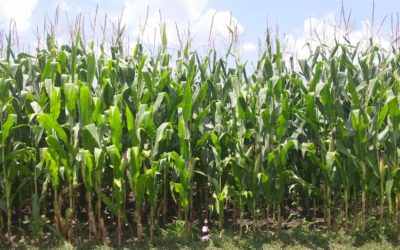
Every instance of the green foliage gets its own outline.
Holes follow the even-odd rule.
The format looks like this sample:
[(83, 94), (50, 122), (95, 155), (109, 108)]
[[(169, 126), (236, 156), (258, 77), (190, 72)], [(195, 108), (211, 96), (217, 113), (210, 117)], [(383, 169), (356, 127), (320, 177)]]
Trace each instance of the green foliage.
[[(175, 55), (168, 51), (165, 27), (162, 31), (162, 45), (157, 55), (144, 55), (141, 44), (137, 44), (133, 56), (124, 56), (119, 37), (113, 46), (110, 59), (102, 44), (100, 56), (95, 51), (93, 42), (87, 48), (78, 33), (71, 46), (56, 47), (53, 36), (49, 35), (48, 50), (38, 51), (34, 57), (22, 53), (15, 58), (11, 50), (0, 62), (0, 124), (1, 174), (0, 209), (7, 218), (7, 233), (14, 232), (16, 211), (28, 203), (30, 229), (36, 234), (40, 233), (47, 215), (40, 212), (53, 210), (55, 229), (60, 236), (72, 240), (74, 227), (69, 226), (72, 222), (81, 223), (86, 219), (75, 214), (86, 207), (90, 235), (106, 243), (108, 226), (117, 225), (118, 242), (121, 241), (124, 223), (136, 226), (135, 234), (140, 241), (146, 233), (142, 225), (149, 226), (150, 238), (160, 225), (160, 213), (165, 224), (176, 216), (185, 223), (175, 223), (174, 235), (190, 235), (194, 216), (202, 220), (217, 218), (221, 232), (227, 217), (239, 226), (240, 236), (247, 233), (243, 231), (246, 218), (255, 222), (251, 225), (256, 232), (263, 227), (259, 221), (277, 219), (277, 226), (280, 230), (288, 217), (286, 208), (304, 211), (300, 216), (309, 216), (308, 211), (314, 210), (313, 219), (317, 219), (317, 209), (321, 206), (328, 232), (343, 226), (333, 219), (337, 210), (344, 210), (344, 227), (348, 230), (348, 221), (360, 213), (361, 231), (368, 230), (368, 215), (379, 215), (381, 225), (389, 225), (400, 217), (400, 168), (399, 164), (400, 98), (400, 59), (398, 47), (389, 52), (372, 45), (363, 50), (349, 44), (337, 44), (330, 49), (318, 47), (308, 59), (298, 60), (293, 71), (286, 68), (284, 55), (278, 38), (273, 45), (268, 33), (266, 49), (253, 72), (236, 57), (230, 58), (233, 43), (228, 50), (226, 58), (218, 58), (214, 49), (204, 56), (190, 50), (189, 43)], [(114, 214), (106, 228), (104, 219), (110, 212)], [(86, 193), (85, 200), (76, 196), (82, 192)], [(133, 221), (128, 213), (133, 209)]]

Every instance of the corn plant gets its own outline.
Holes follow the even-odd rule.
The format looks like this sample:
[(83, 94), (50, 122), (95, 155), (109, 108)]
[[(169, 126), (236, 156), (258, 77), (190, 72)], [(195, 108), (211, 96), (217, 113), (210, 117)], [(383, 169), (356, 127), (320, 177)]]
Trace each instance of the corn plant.
[[(231, 227), (243, 237), (245, 220), (253, 220), (252, 230), (259, 233), (265, 230), (282, 230), (287, 220), (306, 217), (316, 221), (323, 217), (329, 233), (342, 226), (335, 218), (341, 210), (344, 215), (344, 229), (349, 232), (357, 229), (349, 226), (353, 220), (359, 222), (361, 231), (366, 231), (368, 217), (378, 215), (382, 225), (397, 226), (400, 217), (399, 112), (400, 62), (399, 49), (395, 46), (388, 50), (370, 42), (365, 48), (362, 41), (356, 44), (338, 39), (332, 47), (322, 44), (315, 48), (309, 46), (311, 56), (298, 60), (292, 59), (288, 69), (280, 41), (267, 33), (264, 51), (253, 69), (241, 61), (234, 32), (230, 30), (232, 40), (223, 56), (213, 49), (204, 54), (190, 49), (190, 38), (176, 51), (169, 49), (165, 27), (162, 23), (160, 47), (149, 54), (140, 39), (130, 54), (124, 47), (123, 26), (117, 26), (116, 35), (109, 45), (85, 41), (78, 30), (73, 37), (71, 45), (55, 45), (55, 33), (48, 34), (47, 46), (31, 55), (23, 53), (17, 55), (12, 51), (10, 34), (7, 38), (7, 51), (0, 60), (0, 210), (0, 229), (5, 230), (10, 241), (15, 227), (24, 218), (28, 228), (36, 236), (49, 229), (60, 237), (71, 241), (85, 229), (90, 238), (108, 244), (110, 239), (119, 246), (131, 230), (137, 242), (156, 239), (159, 227), (184, 219), (184, 237), (189, 238), (196, 220), (217, 220), (220, 233)], [(116, 231), (116, 239), (109, 238), (108, 231)]]

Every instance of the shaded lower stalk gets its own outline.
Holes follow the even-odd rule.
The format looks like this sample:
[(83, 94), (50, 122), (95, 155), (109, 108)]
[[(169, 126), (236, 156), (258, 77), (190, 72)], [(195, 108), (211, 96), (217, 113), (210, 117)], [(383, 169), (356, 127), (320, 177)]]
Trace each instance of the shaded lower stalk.
[(88, 219), (89, 231), (89, 235), (90, 239), (97, 236), (97, 231), (96, 226), (94, 213), (92, 203), (92, 194), (89, 190), (86, 194), (86, 196), (88, 204)]
[(137, 208), (135, 211), (135, 215), (134, 216), (136, 221), (137, 235), (137, 240), (139, 243), (142, 242), (143, 238), (143, 228), (141, 218), (141, 208)]
[(118, 242), (118, 246), (121, 246), (122, 240), (122, 208), (120, 207), (118, 208), (117, 225), (117, 232)]

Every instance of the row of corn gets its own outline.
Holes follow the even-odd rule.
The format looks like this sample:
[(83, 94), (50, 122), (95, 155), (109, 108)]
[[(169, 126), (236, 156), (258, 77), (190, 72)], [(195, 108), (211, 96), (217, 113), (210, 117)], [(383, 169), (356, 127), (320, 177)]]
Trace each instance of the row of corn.
[[(72, 45), (55, 46), (50, 37), (48, 49), (38, 50), (34, 56), (22, 53), (15, 55), (9, 46), (0, 61), (0, 227), (6, 237), (22, 231), (37, 236), (50, 228), (61, 237), (72, 240), (82, 229), (93, 238), (106, 243), (110, 232), (116, 230), (116, 243), (120, 244), (124, 237), (136, 237), (138, 241), (155, 237), (155, 229), (181, 218), (185, 223), (184, 230), (186, 238), (191, 234), (193, 222), (205, 219), (214, 221), (223, 232), (227, 220), (233, 220), (235, 229), (242, 237), (244, 219), (250, 219), (256, 232), (272, 227), (278, 231), (294, 212), (300, 217), (315, 221), (323, 217), (328, 231), (338, 227), (348, 230), (365, 230), (368, 216), (377, 216), (382, 223), (397, 225), (400, 217), (400, 129), (400, 52), (396, 46), (386, 49), (373, 44), (362, 50), (359, 44), (339, 43), (328, 49), (323, 45), (315, 49), (309, 58), (295, 62), (297, 70), (290, 69), (283, 58), (278, 39), (272, 42), (268, 33), (265, 50), (253, 71), (234, 56), (235, 46), (231, 46), (225, 55), (220, 56), (213, 50), (203, 55), (190, 50), (189, 43), (174, 54), (169, 52), (165, 37), (157, 54), (149, 56), (138, 43), (133, 54), (125, 55), (117, 42), (108, 53), (102, 45), (97, 53), (93, 43), (85, 44), (78, 34)], [(135, 227), (134, 235), (127, 235), (126, 224)], [(355, 220), (358, 228), (348, 227)]]

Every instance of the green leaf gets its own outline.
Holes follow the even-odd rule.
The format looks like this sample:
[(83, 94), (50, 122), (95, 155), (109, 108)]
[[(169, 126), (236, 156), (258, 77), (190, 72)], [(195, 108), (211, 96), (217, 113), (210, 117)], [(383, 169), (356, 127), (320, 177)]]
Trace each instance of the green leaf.
[(184, 158), (184, 159), (188, 159), (189, 157), (190, 152), (189, 143), (188, 144), (190, 138), (188, 134), (187, 127), (186, 123), (182, 116), (182, 109), (179, 108), (178, 111), (179, 120), (178, 121), (178, 134), (180, 141), (180, 147), (181, 153)]
[(160, 143), (163, 138), (163, 137), (165, 130), (171, 124), (168, 122), (164, 122), (157, 128), (155, 141), (151, 156), (151, 158), (153, 158), (158, 155), (159, 145)]
[(387, 180), (386, 183), (385, 188), (386, 196), (388, 200), (390, 213), (394, 212), (393, 211), (393, 206), (392, 195), (392, 191), (393, 187), (394, 179), (390, 178), (392, 179)]
[(88, 125), (87, 125), (83, 128), (86, 129), (88, 131), (95, 141), (96, 142), (98, 147), (101, 147), (101, 145), (98, 133), (97, 128), (95, 124), (90, 124)]
[(122, 147), (121, 141), (122, 137), (122, 127), (121, 116), (118, 107), (115, 107), (110, 109), (110, 115), (111, 113), (110, 120), (110, 125), (112, 132), (112, 141), (115, 146), (119, 149), (123, 148)]
[(328, 153), (327, 151), (326, 158), (326, 165), (327, 171), (329, 171), (330, 172), (332, 168), (334, 161), (335, 163), (336, 156), (336, 152), (333, 152), (329, 151)]
[(82, 86), (80, 89), (79, 97), (80, 97), (79, 101), (80, 115), (80, 120), (81, 126), (85, 126), (91, 123), (92, 121), (92, 100), (90, 90), (88, 86)]
[(193, 103), (193, 109), (197, 109), (203, 101), (205, 101), (207, 97), (208, 92), (208, 80), (201, 85), (201, 86), (199, 91), (195, 97)]
[(9, 89), (11, 84), (11, 80), (10, 79), (0, 78), (0, 101), (4, 101), (8, 98), (9, 94)]
[(309, 92), (314, 92), (318, 83), (320, 82), (322, 73), (323, 64), (322, 62), (318, 62), (316, 66), (316, 67), (313, 79), (312, 80), (310, 83), (309, 90)]
[(157, 113), (157, 112), (161, 105), (165, 95), (167, 94), (164, 92), (162, 92), (158, 94), (157, 97), (156, 102), (155, 100), (154, 104), (152, 108), (153, 108), (153, 113)]
[(57, 61), (60, 65), (61, 69), (61, 72), (64, 73), (67, 69), (67, 56), (65, 52), (64, 51), (60, 51), (57, 55)]
[(7, 119), (3, 125), (2, 123), (1, 132), (1, 143), (4, 147), (4, 145), (6, 141), (9, 136), (11, 130), (13, 126), (17, 120), (17, 116), (14, 114), (8, 114)]
[[(58, 156), (64, 160), (67, 160), (68, 158), (68, 156), (66, 152), (59, 142), (54, 136), (51, 135), (47, 137), (46, 140), (48, 144), (50, 149), (54, 150), (54, 152), (57, 152)], [(54, 156), (53, 158), (55, 158)]]
[(22, 91), (24, 87), (24, 82), (23, 75), (21, 67), (21, 63), (18, 67), (17, 71), (15, 75), (15, 77), (16, 85), (19, 91)]
[(350, 93), (352, 100), (352, 101), (357, 108), (361, 109), (360, 101), (357, 93), (354, 81), (354, 77), (352, 72), (353, 71), (349, 69), (347, 72), (347, 78), (348, 80), (347, 89)]
[(66, 144), (69, 144), (67, 135), (63, 129), (53, 117), (48, 114), (39, 114), (38, 116), (38, 120), (39, 122), (45, 129), (49, 134), (52, 134), (54, 130), (59, 138)]
[(191, 119), (192, 111), (192, 95), (191, 86), (189, 82), (186, 85), (186, 86), (183, 98), (183, 117), (185, 121), (189, 121)]
[(379, 114), (377, 122), (377, 128), (375, 128), (379, 131), (382, 126), (387, 114), (389, 109), (389, 105), (387, 104), (385, 104), (383, 108), (379, 111)]
[(91, 189), (93, 185), (92, 180), (92, 174), (94, 167), (93, 160), (93, 156), (90, 152), (89, 150), (83, 150), (79, 153), (81, 153), (82, 163), (82, 175), (86, 188), (90, 190)]
[(135, 191), (136, 199), (135, 205), (138, 209), (142, 205), (146, 189), (146, 185), (145, 187), (146, 181), (146, 176), (144, 175), (140, 175), (137, 181), (136, 186), (136, 193)]
[(95, 169), (102, 171), (104, 167), (105, 163), (105, 155), (104, 151), (99, 148), (95, 148), (94, 151), (94, 155)]
[(59, 171), (57, 162), (52, 158), (49, 152), (47, 152), (46, 155), (46, 166), (49, 168), (51, 177), (51, 181), (53, 189), (53, 190), (57, 190), (59, 184), (59, 180), (58, 171)]
[(61, 98), (60, 89), (57, 87), (53, 87), (53, 88), (50, 99), (50, 114), (53, 118), (57, 120), (59, 116), (61, 107)]
[(264, 60), (264, 67), (263, 71), (264, 75), (264, 78), (267, 80), (271, 79), (273, 75), (273, 66), (269, 57), (270, 56), (266, 56)]
[(247, 114), (249, 113), (249, 112), (246, 101), (245, 100), (243, 96), (240, 96), (238, 99), (239, 104), (238, 108), (239, 118), (241, 119), (245, 119)]
[[(108, 207), (115, 216), (119, 216), (119, 208), (118, 204), (113, 202), (111, 199), (104, 195), (100, 192), (98, 193), (96, 193), (101, 199), (104, 204)], [(126, 214), (124, 211), (122, 214), (122, 220), (125, 221), (126, 221)]]
[(54, 74), (58, 69), (59, 65), (58, 62), (54, 62), (50, 60), (49, 59), (46, 63), (41, 76), (41, 80), (43, 81), (47, 79), (54, 80)]
[(279, 73), (279, 75), (282, 71), (282, 62), (281, 64), (282, 57), (280, 47), (280, 43), (278, 37), (276, 40), (276, 53), (275, 57), (276, 61), (276, 67)]
[(310, 68), (307, 62), (307, 60), (303, 59), (301, 59), (300, 61), (299, 59), (299, 63), (302, 73), (307, 81), (309, 81), (311, 78)]
[(86, 59), (87, 63), (87, 81), (90, 87), (92, 85), (95, 77), (96, 69), (96, 59), (94, 53), (90, 53), (87, 57)]
[(67, 83), (63, 86), (65, 86), (65, 94), (66, 104), (66, 108), (71, 116), (74, 118), (76, 117), (76, 109), (77, 99), (76, 95), (75, 86), (73, 83)]
[(204, 143), (208, 140), (210, 133), (211, 132), (206, 131), (208, 132), (205, 132), (197, 142), (196, 145), (196, 149), (198, 149), (202, 147)]

